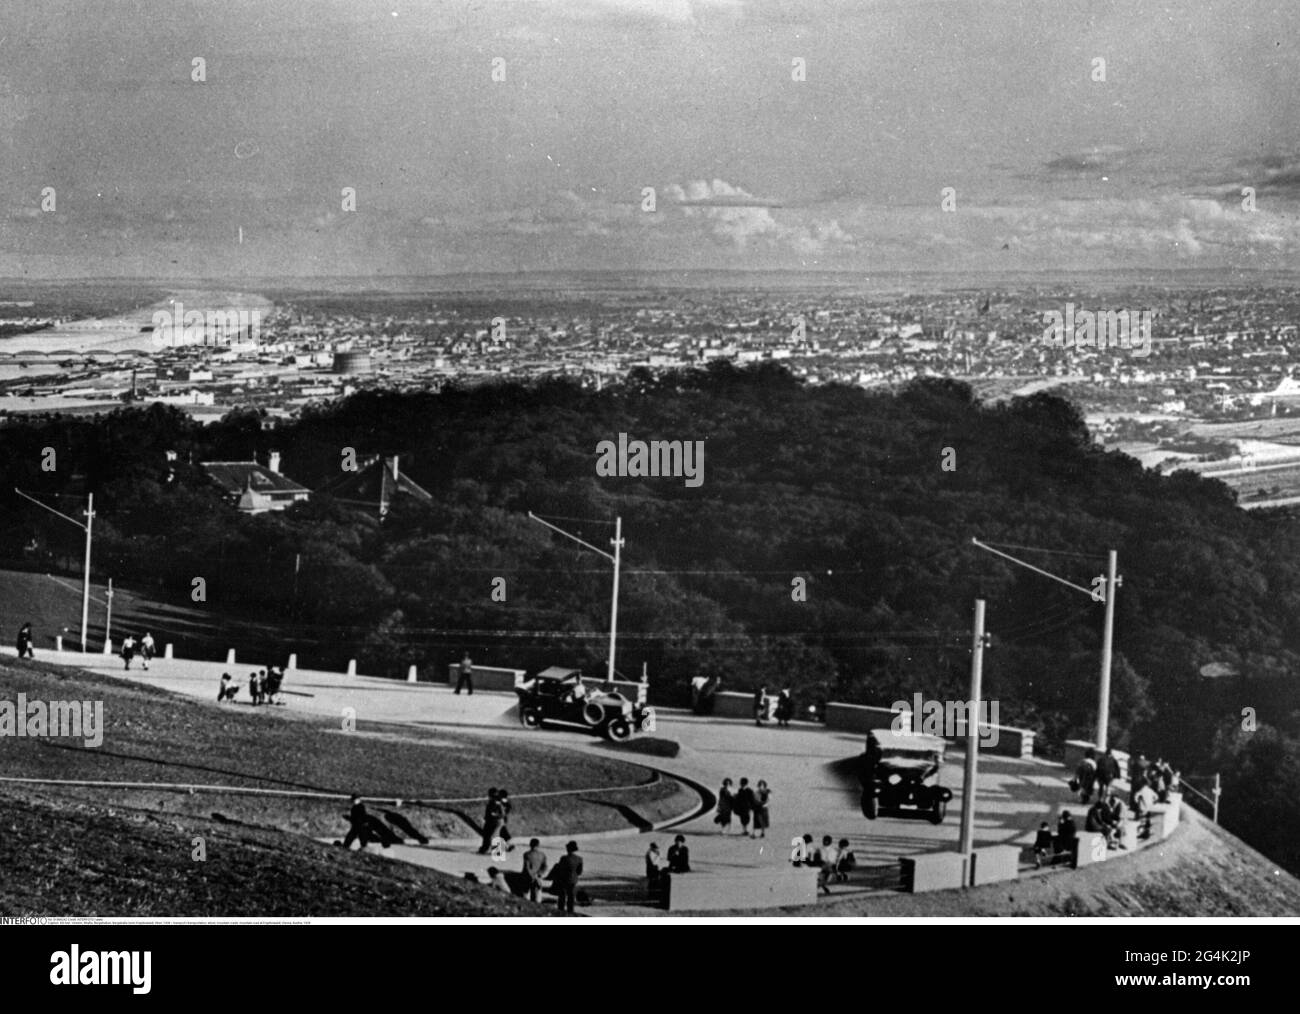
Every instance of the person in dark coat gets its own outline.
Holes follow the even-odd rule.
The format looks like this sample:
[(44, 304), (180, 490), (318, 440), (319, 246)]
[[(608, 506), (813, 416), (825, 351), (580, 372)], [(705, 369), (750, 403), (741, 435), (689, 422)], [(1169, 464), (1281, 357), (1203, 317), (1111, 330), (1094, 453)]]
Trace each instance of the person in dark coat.
[(550, 875), (550, 879), (558, 894), (558, 907), (560, 911), (575, 912), (576, 890), (583, 872), (583, 859), (578, 853), (579, 846), (576, 841), (571, 841), (566, 844), (566, 854), (558, 860)]
[(1096, 775), (1098, 797), (1107, 797), (1112, 782), (1120, 776), (1119, 761), (1114, 757), (1112, 749), (1108, 747), (1102, 757), (1098, 759)]
[(1047, 858), (1050, 865), (1053, 850), (1053, 836), (1048, 822), (1042, 821), (1036, 836), (1033, 848), (1034, 854), (1035, 868), (1041, 868), (1043, 859)]
[(25, 657), (34, 659), (33, 639), (31, 623), (27, 622), (22, 625), (18, 633), (16, 642), (17, 654), (19, 658)]
[(1075, 777), (1081, 802), (1088, 803), (1091, 798), (1095, 786), (1097, 771), (1095, 752), (1092, 748), (1088, 748), (1076, 771)]
[(515, 847), (512, 843), (512, 834), (509, 828), (508, 824), (512, 807), (508, 791), (503, 787), (498, 789), (497, 799), (502, 811), (501, 822), (498, 835), (506, 844), (507, 851), (513, 851)]
[(488, 790), (488, 798), (485, 806), (482, 836), (482, 843), (478, 853), (487, 854), (491, 848), (493, 840), (498, 837), (498, 833), (504, 821), (505, 811), (499, 800), (498, 790), (493, 787)]
[(370, 841), (370, 818), (364, 804), (359, 796), (354, 794), (350, 798), (349, 824), (350, 828), (342, 844), (344, 848), (350, 848), (353, 840), (359, 840), (361, 849), (365, 849)]
[(136, 648), (136, 643), (133, 635), (127, 635), (124, 639), (121, 650), (121, 656), (125, 664), (124, 669), (129, 671), (131, 662), (135, 654)]
[(1069, 811), (1063, 811), (1058, 821), (1056, 843), (1056, 852), (1069, 854), (1073, 853), (1074, 845), (1077, 835), (1077, 829), (1074, 821)]
[(779, 693), (775, 711), (775, 716), (780, 727), (788, 727), (793, 717), (795, 707), (790, 689), (786, 688)]
[(690, 860), (689, 849), (684, 835), (678, 834), (674, 840), (674, 844), (670, 846), (667, 853), (668, 867), (670, 873), (690, 873)]
[(717, 808), (714, 822), (720, 825), (721, 833), (726, 834), (731, 824), (733, 812), (734, 795), (732, 789), (732, 782), (730, 778), (725, 778), (719, 790)]
[(769, 803), (772, 792), (764, 780), (760, 780), (754, 795), (753, 824), (753, 837), (765, 837), (765, 831), (770, 825)]
[(749, 835), (749, 823), (757, 802), (754, 791), (749, 785), (747, 778), (741, 778), (732, 804), (733, 810), (741, 825), (742, 833)]

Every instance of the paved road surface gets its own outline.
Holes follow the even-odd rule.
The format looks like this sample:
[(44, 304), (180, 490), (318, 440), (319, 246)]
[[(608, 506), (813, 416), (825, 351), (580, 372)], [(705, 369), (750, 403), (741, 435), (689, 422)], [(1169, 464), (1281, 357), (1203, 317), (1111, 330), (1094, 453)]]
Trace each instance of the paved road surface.
[[(645, 763), (716, 789), (723, 777), (765, 779), (772, 788), (772, 826), (764, 840), (721, 834), (709, 813), (657, 833), (578, 836), (587, 871), (585, 883), (595, 899), (593, 914), (653, 914), (644, 905), (643, 857), (651, 839), (665, 852), (675, 833), (686, 834), (696, 870), (779, 867), (789, 863), (791, 839), (810, 832), (819, 843), (823, 834), (848, 838), (859, 862), (874, 868), (833, 889), (840, 894), (889, 889), (897, 884), (899, 856), (956, 847), (960, 820), (961, 752), (951, 753), (941, 779), (956, 792), (945, 821), (936, 827), (923, 818), (887, 817), (868, 822), (860, 814), (858, 784), (837, 764), (862, 753), (864, 737), (809, 725), (757, 728), (749, 721), (700, 718), (683, 711), (659, 710), (657, 736), (674, 739), (683, 746), (678, 758), (644, 758)], [(284, 687), (292, 710), (342, 718), (344, 708), (354, 708), (359, 728), (372, 721), (471, 727), (488, 736), (543, 738), (579, 750), (606, 751), (600, 740), (582, 733), (553, 729), (525, 730), (518, 722), (513, 695), (485, 693), (455, 696), (446, 686), (301, 670), (288, 675)], [(981, 755), (975, 844), (1029, 843), (1040, 820), (1051, 820), (1070, 800), (1063, 767), (1045, 762)], [(222, 663), (155, 659), (147, 674), (135, 663), (128, 675), (117, 658), (91, 655), (88, 665), (78, 653), (42, 652), (40, 658), (129, 678), (206, 700), (215, 709), (215, 689), (224, 670), (244, 684), (256, 662), (226, 666)], [(455, 874), (483, 873), (490, 861), (466, 843), (442, 843), (425, 846), (394, 846), (385, 854)], [(543, 845), (553, 861), (561, 854), (564, 839), (548, 838)], [(525, 848), (528, 828), (511, 828)], [(520, 848), (502, 866), (517, 868)]]

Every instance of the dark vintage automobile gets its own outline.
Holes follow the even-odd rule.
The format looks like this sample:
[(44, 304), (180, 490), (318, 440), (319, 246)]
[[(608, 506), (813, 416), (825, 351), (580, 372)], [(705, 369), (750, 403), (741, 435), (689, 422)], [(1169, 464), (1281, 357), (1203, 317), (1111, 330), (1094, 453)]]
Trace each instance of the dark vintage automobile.
[(929, 813), (929, 820), (937, 825), (943, 821), (953, 791), (938, 783), (946, 745), (942, 737), (880, 729), (868, 733), (866, 750), (861, 759), (862, 813), (870, 820), (889, 811), (898, 812), (907, 808)]
[(535, 728), (545, 723), (552, 723), (583, 727), (614, 741), (625, 741), (638, 732), (654, 732), (655, 711), (645, 704), (645, 684), (618, 684), (638, 688), (633, 699), (603, 681), (585, 681), (579, 670), (551, 666), (515, 687), (519, 700), (520, 720), (526, 727)]

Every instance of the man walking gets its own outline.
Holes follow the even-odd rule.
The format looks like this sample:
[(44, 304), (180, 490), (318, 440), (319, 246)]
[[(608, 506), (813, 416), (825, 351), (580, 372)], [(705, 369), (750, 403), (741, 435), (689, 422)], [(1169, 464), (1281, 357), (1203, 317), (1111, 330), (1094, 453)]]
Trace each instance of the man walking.
[(459, 674), (454, 693), (458, 696), (461, 692), (462, 687), (466, 688), (469, 695), (473, 693), (472, 679), (473, 671), (473, 665), (471, 657), (466, 650), (459, 664)]
[(558, 907), (561, 912), (574, 913), (576, 890), (583, 871), (583, 859), (578, 853), (579, 847), (577, 841), (571, 841), (566, 844), (566, 853), (557, 863), (552, 873), (552, 881), (558, 892)]
[(364, 850), (369, 843), (369, 816), (363, 802), (359, 796), (354, 794), (350, 798), (350, 804), (349, 818), (350, 828), (342, 844), (345, 849), (350, 849), (353, 840), (359, 840), (361, 849)]
[(533, 902), (538, 902), (541, 882), (549, 867), (549, 862), (547, 856), (540, 848), (540, 841), (536, 838), (532, 838), (529, 843), (529, 848), (523, 855), (523, 863), (522, 870), (527, 880), (527, 890), (529, 899)]
[(150, 660), (155, 656), (155, 643), (150, 632), (146, 632), (140, 641), (140, 648), (143, 665), (144, 670), (148, 671)]

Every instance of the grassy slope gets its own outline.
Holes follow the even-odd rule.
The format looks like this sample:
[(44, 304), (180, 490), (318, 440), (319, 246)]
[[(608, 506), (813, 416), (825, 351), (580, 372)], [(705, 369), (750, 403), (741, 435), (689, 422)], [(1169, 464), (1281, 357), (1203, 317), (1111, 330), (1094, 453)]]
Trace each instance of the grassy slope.
[[(46, 800), (31, 792), (9, 791), (0, 796), (0, 869), (4, 869), (0, 913), (82, 916), (259, 916), (263, 917), (394, 916), (536, 916), (549, 914), (547, 909), (441, 873), (363, 853), (351, 852), (272, 831), (223, 826), (204, 819), (164, 817), (70, 800)], [(194, 860), (194, 837), (204, 838), (206, 860)]]
[[(656, 782), (651, 771), (623, 760), (511, 740), (508, 751), (500, 748), (501, 738), (359, 723), (357, 733), (345, 734), (332, 721), (273, 709), (221, 707), (110, 677), (27, 661), (0, 664), (0, 697), (14, 701), (20, 691), (32, 699), (104, 701), (104, 744), (92, 749), (67, 739), (0, 738), (0, 771), (9, 776), (206, 784), (326, 792), (412, 799), (482, 797), (489, 785), (508, 785), (513, 795), (589, 787), (607, 790), (538, 800), (516, 799), (511, 828), (519, 835), (569, 833), (628, 827), (616, 805), (627, 805), (652, 822), (690, 806), (674, 782)], [(231, 818), (316, 836), (338, 834), (343, 826), (344, 802), (221, 794), (49, 787), (43, 794), (194, 816), (218, 813)], [(474, 802), (440, 808), (404, 809), (403, 813), (429, 837), (469, 836), (483, 804)], [(640, 785), (630, 790), (608, 791), (626, 785)]]

